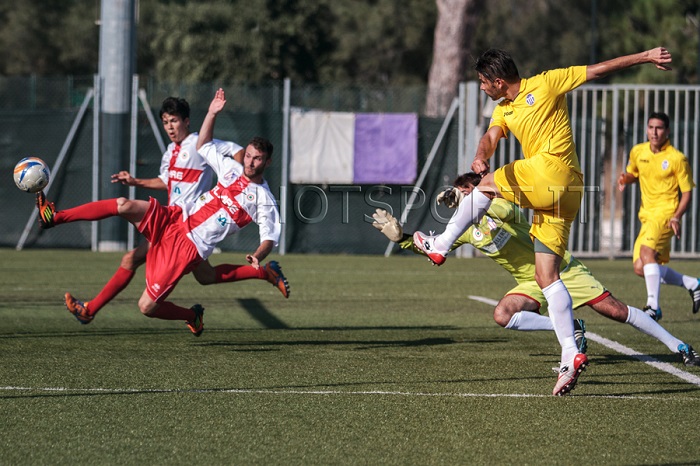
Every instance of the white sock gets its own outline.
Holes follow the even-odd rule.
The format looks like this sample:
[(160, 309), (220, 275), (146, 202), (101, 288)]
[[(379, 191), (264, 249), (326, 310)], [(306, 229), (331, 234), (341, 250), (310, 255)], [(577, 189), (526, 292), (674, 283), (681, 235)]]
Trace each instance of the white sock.
[(544, 330), (551, 331), (555, 329), (549, 317), (541, 315), (538, 313), (524, 310), (516, 313), (512, 316), (505, 328), (510, 330), (527, 331), (537, 331)]
[(698, 278), (682, 274), (666, 266), (661, 265), (659, 266), (661, 281), (662, 284), (668, 284), (677, 286), (681, 286), (688, 290), (695, 290), (700, 285), (700, 281)]
[(470, 194), (464, 197), (446, 227), (445, 231), (435, 239), (434, 246), (437, 251), (449, 251), (456, 240), (472, 225), (481, 219), (488, 209), (491, 203), (491, 199), (478, 190), (477, 186)]
[(647, 299), (647, 306), (649, 306), (655, 310), (659, 310), (658, 300), (660, 288), (660, 268), (658, 263), (650, 263), (643, 266), (644, 277), (648, 294)]
[(672, 335), (652, 318), (644, 312), (632, 306), (627, 306), (629, 311), (626, 322), (638, 330), (657, 339), (667, 346), (672, 352), (677, 353), (678, 351), (678, 345), (682, 344), (683, 342)]
[(574, 336), (574, 331), (572, 305), (572, 299), (567, 289), (561, 280), (558, 280), (553, 283), (542, 290), (543, 293), (548, 303), (549, 316), (562, 349), (561, 360), (561, 364), (567, 364), (578, 352)]

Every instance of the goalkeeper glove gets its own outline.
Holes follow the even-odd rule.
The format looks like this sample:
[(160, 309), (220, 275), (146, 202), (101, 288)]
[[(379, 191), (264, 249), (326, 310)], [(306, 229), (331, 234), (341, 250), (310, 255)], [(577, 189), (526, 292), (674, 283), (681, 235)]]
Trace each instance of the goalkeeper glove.
[(372, 216), (375, 221), (371, 224), (390, 240), (390, 241), (398, 243), (403, 239), (403, 230), (397, 219), (385, 210), (377, 208), (375, 213)]
[(464, 197), (464, 194), (458, 189), (454, 187), (451, 187), (446, 189), (442, 192), (437, 195), (436, 201), (438, 205), (444, 202), (445, 206), (452, 209), (457, 208)]

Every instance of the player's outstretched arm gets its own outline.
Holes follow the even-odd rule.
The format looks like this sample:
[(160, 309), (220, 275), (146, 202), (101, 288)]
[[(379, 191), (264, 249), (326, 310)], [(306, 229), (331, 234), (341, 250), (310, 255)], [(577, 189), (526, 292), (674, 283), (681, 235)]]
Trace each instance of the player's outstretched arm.
[(220, 111), (224, 108), (226, 101), (223, 89), (219, 88), (216, 92), (214, 98), (211, 103), (208, 111), (201, 126), (198, 138), (197, 149), (198, 150), (205, 144), (209, 142), (213, 139), (213, 134), (216, 117)]
[(132, 177), (128, 171), (121, 171), (111, 176), (111, 183), (120, 183), (126, 186), (132, 186), (150, 189), (161, 190), (166, 190), (167, 188), (166, 184), (159, 178), (150, 178), (144, 179)]
[(671, 53), (665, 47), (658, 47), (643, 52), (619, 57), (592, 65), (587, 66), (586, 73), (586, 80), (588, 81), (600, 78), (608, 74), (637, 65), (647, 63), (652, 63), (660, 70), (667, 71), (671, 69), (670, 65), (672, 61)]

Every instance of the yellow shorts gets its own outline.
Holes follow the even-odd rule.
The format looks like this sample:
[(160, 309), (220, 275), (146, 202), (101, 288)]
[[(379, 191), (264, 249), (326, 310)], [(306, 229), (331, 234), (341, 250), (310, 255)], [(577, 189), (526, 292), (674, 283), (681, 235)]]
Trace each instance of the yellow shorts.
[(636, 262), (640, 256), (640, 249), (642, 245), (646, 246), (654, 250), (658, 253), (658, 262), (663, 264), (669, 262), (670, 256), (671, 241), (673, 236), (673, 230), (667, 225), (673, 214), (663, 214), (654, 216), (640, 212), (639, 216), (642, 223), (640, 231), (634, 243), (633, 262)]
[[(576, 259), (573, 259), (569, 266), (560, 273), (561, 278), (568, 290), (572, 298), (573, 308), (575, 309), (585, 305), (595, 304), (609, 295), (609, 293), (598, 280), (597, 281), (588, 268)], [(540, 306), (546, 309), (547, 302), (541, 290), (533, 277), (533, 280), (518, 284), (515, 288), (511, 289), (506, 295), (514, 294), (527, 296), (540, 304)]]
[(508, 200), (517, 204), (523, 208), (532, 209), (534, 213), (530, 236), (538, 240), (561, 257), (565, 256), (571, 225), (579, 210), (583, 194), (583, 174), (562, 162), (558, 157), (546, 154), (539, 154), (530, 158), (517, 160), (494, 171), (494, 181), (502, 196)]

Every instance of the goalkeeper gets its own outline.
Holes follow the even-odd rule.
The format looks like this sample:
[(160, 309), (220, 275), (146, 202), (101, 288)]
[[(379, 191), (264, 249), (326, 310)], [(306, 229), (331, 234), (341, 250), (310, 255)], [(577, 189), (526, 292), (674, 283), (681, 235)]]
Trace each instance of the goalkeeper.
[[(479, 223), (472, 226), (455, 241), (451, 251), (465, 244), (470, 244), (492, 259), (511, 274), (518, 284), (499, 301), (494, 310), (494, 320), (505, 329), (526, 331), (545, 330), (554, 330), (550, 318), (539, 313), (546, 300), (535, 279), (535, 251), (529, 232), (530, 226), (521, 210), (514, 204), (502, 198), (495, 198)], [(680, 354), (686, 366), (700, 366), (700, 356), (692, 347), (673, 336), (642, 310), (629, 306), (617, 299), (598, 282), (586, 266), (566, 251), (562, 264), (561, 278), (572, 296), (574, 310), (586, 304), (600, 314), (613, 320), (629, 324), (638, 330), (657, 339), (668, 347), (673, 353)], [(381, 209), (376, 209), (373, 226), (382, 232), (388, 239), (399, 244), (402, 249), (410, 249), (419, 254), (425, 254), (414, 245), (412, 235), (404, 233), (398, 222), (392, 215)], [(455, 209), (463, 197), (469, 194), (482, 178), (478, 174), (466, 172), (454, 181), (455, 186), (438, 195), (437, 201)]]

